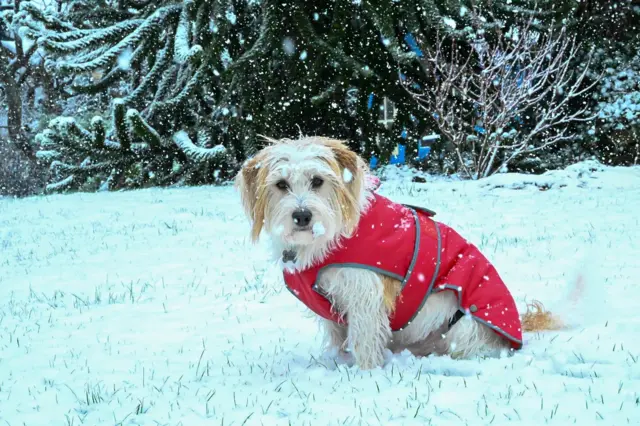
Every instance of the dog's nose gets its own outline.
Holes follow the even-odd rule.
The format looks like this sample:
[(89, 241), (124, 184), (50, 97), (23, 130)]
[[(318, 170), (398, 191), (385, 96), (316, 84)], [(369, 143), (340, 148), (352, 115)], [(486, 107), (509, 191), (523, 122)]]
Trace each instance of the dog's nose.
[(310, 210), (306, 209), (301, 209), (303, 210), (298, 210), (294, 212), (293, 211), (292, 217), (295, 224), (300, 227), (304, 227), (309, 225), (311, 221), (312, 218), (312, 214)]

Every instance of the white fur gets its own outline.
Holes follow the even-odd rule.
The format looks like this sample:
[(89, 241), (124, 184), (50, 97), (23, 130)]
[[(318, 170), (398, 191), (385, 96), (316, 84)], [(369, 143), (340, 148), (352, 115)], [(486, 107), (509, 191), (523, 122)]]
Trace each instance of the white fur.
[[(348, 318), (348, 328), (322, 319), (328, 349), (343, 351), (351, 350), (357, 364), (364, 370), (383, 365), (385, 348), (397, 353), (406, 349), (417, 355), (441, 354), (465, 357), (487, 354), (508, 346), (507, 342), (483, 325), (467, 317), (463, 318), (449, 331), (446, 326), (458, 307), (456, 296), (451, 290), (433, 294), (413, 322), (402, 331), (392, 333), (388, 319), (389, 313), (384, 304), (384, 284), (378, 273), (358, 268), (331, 268), (322, 272), (318, 283), (337, 311)], [(346, 185), (359, 184), (361, 190), (357, 197), (359, 214), (366, 212), (372, 194), (366, 180), (366, 166), (361, 170), (343, 170), (338, 176), (328, 165), (327, 160), (335, 160), (332, 150), (313, 138), (271, 146), (267, 153), (266, 166), (270, 168), (266, 181), (258, 184), (268, 186), (269, 196), (265, 213), (264, 229), (271, 239), (273, 254), (280, 259), (284, 250), (296, 251), (296, 261), (287, 267), (294, 269), (303, 269), (322, 259), (333, 249), (339, 246), (341, 238), (348, 236), (341, 210), (336, 201), (339, 191), (346, 191)], [(291, 213), (300, 208), (312, 210), (313, 218), (309, 231), (296, 232)], [(327, 182), (317, 190), (310, 189), (309, 182), (315, 176), (321, 177)], [(291, 189), (285, 192), (276, 189), (275, 184), (285, 178)], [(312, 229), (321, 229), (325, 232), (314, 233)]]
[[(392, 334), (388, 318), (389, 313), (383, 303), (383, 285), (378, 275), (366, 270), (350, 268), (337, 268), (326, 270), (319, 279), (319, 287), (328, 294), (338, 312), (345, 313), (348, 317), (348, 324), (345, 342), (339, 342), (338, 348), (346, 348), (352, 351), (358, 365), (363, 369), (369, 369), (383, 364), (384, 357), (383, 355)], [(333, 329), (329, 328), (328, 333), (334, 333)]]

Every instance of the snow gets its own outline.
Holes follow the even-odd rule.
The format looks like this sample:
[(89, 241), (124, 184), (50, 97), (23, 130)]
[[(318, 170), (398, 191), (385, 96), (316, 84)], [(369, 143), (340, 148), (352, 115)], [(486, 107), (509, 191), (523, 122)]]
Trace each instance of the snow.
[(312, 230), (313, 236), (317, 238), (318, 237), (323, 235), (327, 232), (322, 222), (315, 222), (313, 226), (312, 225)]
[(451, 18), (447, 17), (444, 17), (443, 20), (446, 25), (453, 29), (457, 28), (457, 24), (455, 20)]
[(351, 171), (349, 169), (345, 168), (343, 171), (343, 181), (346, 183), (350, 183), (353, 179), (353, 175)]
[[(128, 192), (61, 195), (21, 199), (0, 198), (0, 423), (13, 425), (88, 424), (158, 425), (245, 424), (383, 424), (424, 425), (505, 424), (536, 425), (637, 424), (640, 402), (640, 315), (638, 311), (640, 264), (640, 168), (610, 168), (587, 162), (539, 177), (506, 174), (475, 182), (427, 176), (427, 183), (414, 183), (400, 172), (384, 174), (380, 192), (396, 200), (435, 209), (437, 219), (456, 228), (488, 256), (509, 285), (520, 307), (534, 297), (565, 314), (572, 326), (569, 330), (525, 335), (525, 348), (509, 358), (456, 360), (445, 357), (416, 358), (408, 354), (388, 355), (383, 369), (361, 371), (333, 352), (323, 353), (316, 321), (284, 287), (277, 265), (269, 261), (266, 238), (253, 247), (238, 195), (232, 186), (141, 190)], [(558, 306), (579, 271), (591, 293), (583, 307)], [(554, 183), (545, 190), (529, 182)]]
[(225, 14), (226, 19), (233, 25), (235, 25), (237, 21), (237, 17), (235, 13), (233, 11), (229, 10), (227, 10)]
[(294, 40), (290, 37), (285, 37), (283, 40), (282, 45), (283, 49), (287, 55), (292, 55), (294, 54), (296, 50), (296, 46)]
[(129, 70), (131, 67), (131, 62), (133, 50), (130, 48), (123, 50), (118, 57), (117, 62), (119, 68), (123, 70)]
[(186, 155), (198, 160), (211, 159), (218, 159), (225, 155), (227, 151), (225, 146), (221, 144), (216, 145), (211, 148), (204, 148), (194, 144), (188, 134), (184, 131), (179, 131), (173, 135), (173, 141), (184, 151)]

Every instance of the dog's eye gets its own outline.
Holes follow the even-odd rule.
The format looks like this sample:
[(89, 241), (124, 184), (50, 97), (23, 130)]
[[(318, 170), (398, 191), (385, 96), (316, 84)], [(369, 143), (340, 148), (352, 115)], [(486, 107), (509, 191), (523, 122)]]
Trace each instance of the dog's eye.
[(314, 177), (311, 181), (311, 185), (313, 189), (317, 189), (321, 187), (322, 186), (324, 182), (322, 178), (316, 177)]
[(281, 180), (277, 182), (276, 185), (277, 188), (283, 191), (287, 190), (289, 187), (287, 182), (283, 180)]

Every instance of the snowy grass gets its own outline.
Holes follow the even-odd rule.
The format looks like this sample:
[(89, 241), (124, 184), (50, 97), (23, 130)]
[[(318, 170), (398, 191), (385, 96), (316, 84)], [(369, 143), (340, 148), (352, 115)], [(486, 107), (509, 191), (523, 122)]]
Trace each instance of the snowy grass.
[(438, 219), (454, 226), (492, 258), (520, 304), (535, 297), (554, 309), (578, 270), (598, 289), (587, 314), (568, 311), (571, 330), (525, 335), (525, 348), (510, 358), (455, 361), (445, 357), (417, 359), (404, 353), (390, 358), (385, 368), (365, 372), (322, 353), (316, 322), (284, 288), (263, 243), (252, 247), (237, 195), (231, 187), (133, 191), (124, 193), (59, 195), (18, 200), (0, 198), (0, 425), (242, 425), (395, 424), (446, 425), (637, 424), (640, 417), (640, 315), (637, 310), (640, 293), (640, 169), (605, 168), (586, 163), (538, 177), (509, 174), (473, 183), (427, 177), (427, 183), (411, 183), (401, 172), (386, 178), (380, 192), (395, 199), (435, 209)]

